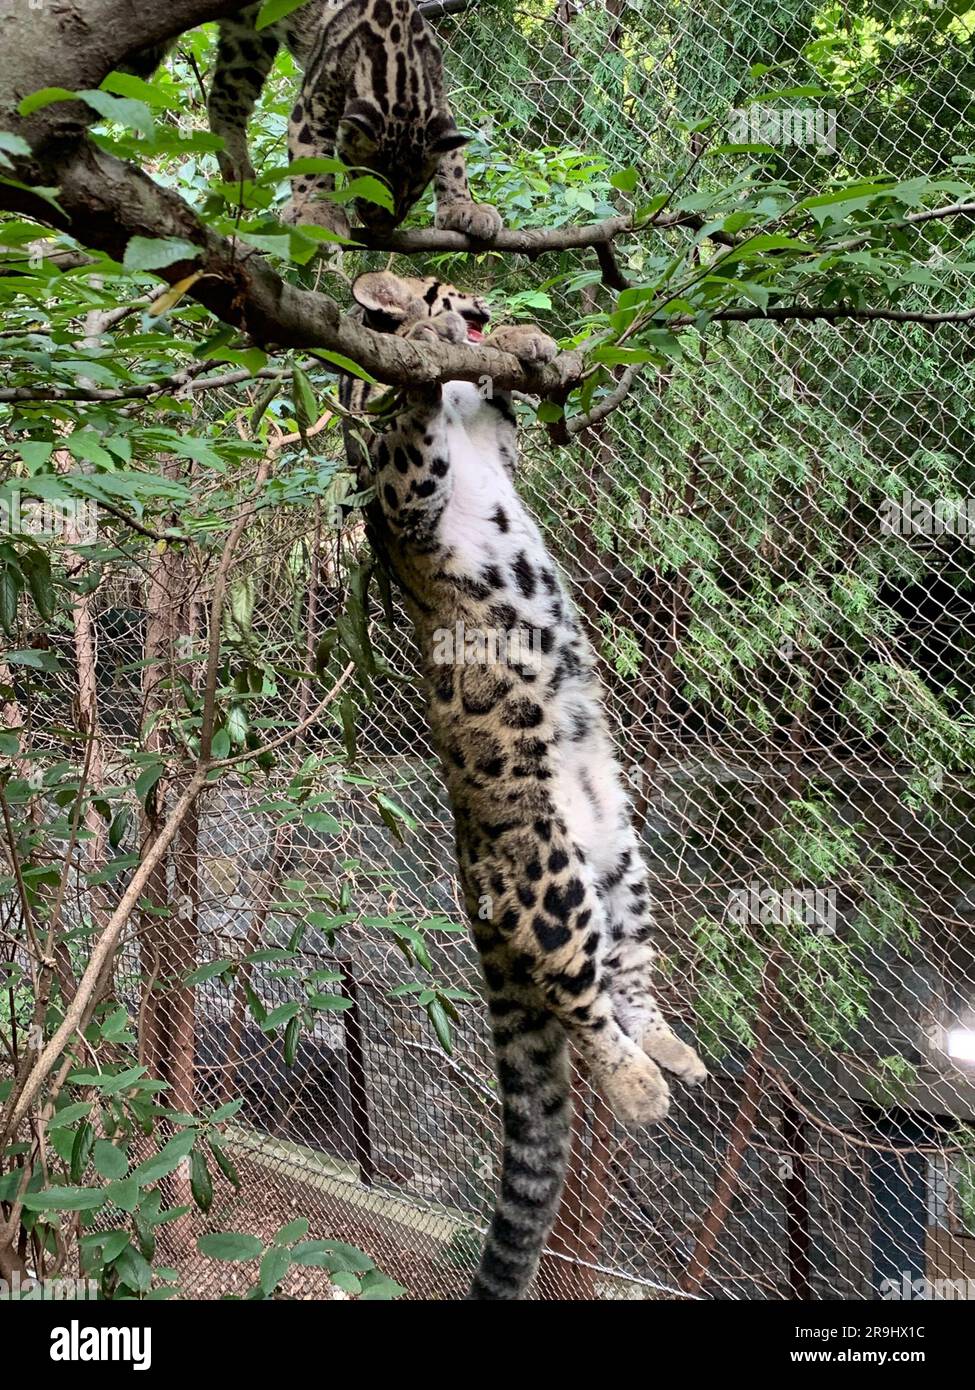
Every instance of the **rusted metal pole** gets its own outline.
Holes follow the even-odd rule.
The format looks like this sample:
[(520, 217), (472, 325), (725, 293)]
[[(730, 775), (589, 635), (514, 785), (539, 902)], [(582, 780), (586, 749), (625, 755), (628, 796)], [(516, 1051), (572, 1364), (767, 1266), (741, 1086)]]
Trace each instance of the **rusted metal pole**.
[(549, 1301), (592, 1301), (595, 1297), (595, 1264), (598, 1260), (608, 1201), (609, 1141), (611, 1118), (609, 1110), (602, 1098), (592, 1097), (574, 1063), (572, 1140), (569, 1167), (558, 1213), (540, 1265), (536, 1286), (539, 1298)]
[(761, 1078), (764, 1067), (780, 965), (774, 956), (766, 963), (754, 1032), (754, 1043), (744, 1075), (739, 1106), (731, 1125), (730, 1137), (711, 1203), (700, 1229), (680, 1287), (689, 1294), (699, 1293), (707, 1274), (714, 1251), (726, 1224), (731, 1206), (738, 1189), (743, 1163), (753, 1133), (761, 1096)]

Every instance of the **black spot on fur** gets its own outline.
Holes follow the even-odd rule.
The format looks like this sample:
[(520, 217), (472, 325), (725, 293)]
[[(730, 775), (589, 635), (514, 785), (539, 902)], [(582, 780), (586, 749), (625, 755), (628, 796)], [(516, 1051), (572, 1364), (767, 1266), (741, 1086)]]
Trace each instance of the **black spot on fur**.
[(525, 553), (521, 551), (518, 556), (512, 568), (516, 583), (523, 595), (527, 598), (532, 598), (536, 587), (535, 573)]
[(520, 729), (537, 727), (544, 721), (544, 712), (541, 706), (531, 699), (523, 698), (508, 702), (502, 714), (505, 724), (510, 728)]
[(488, 962), (483, 962), (483, 972), (485, 980), (490, 990), (494, 991), (498, 991), (502, 989), (506, 981), (506, 976), (504, 971), (500, 968)]
[(550, 884), (546, 891), (543, 901), (544, 909), (560, 921), (567, 921), (571, 910), (581, 904), (585, 897), (585, 889), (580, 879), (574, 877), (569, 880), (564, 889), (560, 890), (556, 884)]
[(539, 943), (545, 951), (551, 951), (556, 950), (571, 940), (571, 932), (562, 923), (552, 923), (540, 916), (534, 916), (532, 924), (534, 933)]
[(516, 910), (512, 908), (508, 908), (502, 915), (499, 921), (499, 928), (502, 933), (509, 936), (517, 927), (519, 918)]
[(477, 770), (481, 772), (488, 777), (495, 778), (501, 775), (505, 769), (506, 759), (502, 756), (498, 755), (486, 759), (477, 763)]
[(513, 822), (508, 821), (492, 823), (483, 821), (482, 826), (484, 833), (490, 841), (495, 841), (503, 834), (513, 828)]
[(595, 978), (595, 963), (589, 959), (574, 976), (564, 971), (552, 978), (552, 983), (565, 992), (573, 996), (578, 996), (593, 985)]

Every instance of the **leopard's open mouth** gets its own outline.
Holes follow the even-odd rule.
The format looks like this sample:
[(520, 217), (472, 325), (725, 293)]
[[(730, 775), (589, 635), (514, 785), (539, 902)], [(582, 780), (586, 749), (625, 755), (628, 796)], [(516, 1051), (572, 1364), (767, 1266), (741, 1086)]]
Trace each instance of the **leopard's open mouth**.
[(482, 342), (484, 338), (484, 334), (481, 328), (474, 324), (468, 322), (467, 336), (469, 342), (476, 343)]

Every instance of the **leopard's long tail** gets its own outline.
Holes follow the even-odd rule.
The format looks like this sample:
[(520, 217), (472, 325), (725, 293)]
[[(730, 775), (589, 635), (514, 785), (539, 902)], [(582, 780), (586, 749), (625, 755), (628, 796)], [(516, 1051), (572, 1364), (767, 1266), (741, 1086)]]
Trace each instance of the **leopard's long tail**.
[(565, 1030), (551, 1012), (542, 1009), (533, 990), (510, 984), (494, 992), (489, 986), (489, 1000), (503, 1113), (504, 1150), (497, 1202), (477, 1272), (468, 1295), (471, 1300), (518, 1300), (531, 1283), (558, 1208), (569, 1157), (571, 1112), (571, 1072)]

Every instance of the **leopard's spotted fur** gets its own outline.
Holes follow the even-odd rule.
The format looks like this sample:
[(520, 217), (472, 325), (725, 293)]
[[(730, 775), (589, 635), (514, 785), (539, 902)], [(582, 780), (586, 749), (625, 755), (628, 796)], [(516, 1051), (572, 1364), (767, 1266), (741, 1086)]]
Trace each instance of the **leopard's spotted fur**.
[[(568, 1154), (570, 1101), (567, 1037), (581, 1054), (595, 1083), (622, 1121), (643, 1124), (666, 1114), (669, 1093), (659, 1066), (692, 1083), (706, 1076), (698, 1056), (667, 1026), (651, 993), (651, 913), (647, 877), (602, 708), (592, 652), (538, 529), (515, 490), (516, 432), (510, 397), (457, 382), (407, 393), (386, 427), (373, 436), (368, 458), (353, 458), (377, 491), (368, 515), (374, 541), (393, 571), (416, 629), (435, 745), (442, 760), (455, 819), (457, 863), (487, 987), (503, 1106), (505, 1147), (498, 1204), (471, 1297), (517, 1298), (530, 1283), (558, 1204)], [(416, 339), (477, 340), (489, 314), (483, 301), (434, 280), (401, 279), (382, 271), (359, 277), (353, 292), (370, 326)], [(535, 632), (538, 640), (498, 665), (444, 641), (460, 624), (466, 633)], [(548, 361), (557, 347), (535, 327), (502, 327), (483, 341), (529, 362)], [(368, 389), (348, 378), (343, 387), (347, 404), (361, 403)]]
[[(218, 158), (224, 178), (234, 182), (254, 176), (247, 143), (247, 123), (282, 42), (303, 70), (302, 85), (288, 123), (290, 159), (337, 156), (347, 166), (373, 171), (389, 183), (394, 207), (392, 212), (364, 199), (354, 204), (360, 220), (373, 231), (384, 234), (401, 221), (433, 178), (437, 203), (436, 226), (490, 241), (502, 225), (495, 208), (471, 201), (462, 149), (468, 139), (458, 130), (445, 95), (440, 51), (432, 32), (411, 0), (308, 0), (305, 4), (260, 32), (254, 26), (261, 4), (248, 5), (219, 24), (219, 39), (208, 101), (211, 130), (225, 141)], [(319, 196), (335, 187), (331, 174), (304, 174), (293, 179), (293, 195), (284, 215), (287, 222), (320, 224), (344, 236), (350, 231), (345, 209)], [(136, 71), (147, 72), (161, 60), (163, 50), (151, 50), (130, 64)]]

